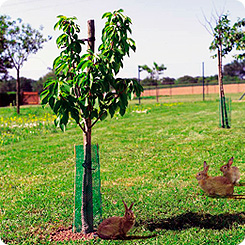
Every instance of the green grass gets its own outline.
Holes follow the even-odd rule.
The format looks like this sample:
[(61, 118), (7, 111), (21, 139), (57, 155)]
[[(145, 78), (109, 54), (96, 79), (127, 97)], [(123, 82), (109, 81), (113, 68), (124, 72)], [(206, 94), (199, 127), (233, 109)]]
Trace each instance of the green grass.
[[(92, 142), (100, 145), (101, 182), (102, 186), (103, 218), (116, 215), (123, 216), (123, 208), (122, 199), (129, 203), (134, 200), (135, 204), (133, 209), (137, 218), (135, 226), (128, 235), (143, 237), (138, 239), (129, 241), (104, 241), (100, 239), (91, 241), (61, 242), (57, 244), (160, 244), (238, 244), (245, 239), (244, 229), (245, 225), (244, 199), (213, 198), (206, 196), (198, 186), (195, 174), (201, 169), (204, 159), (210, 166), (210, 175), (220, 175), (219, 167), (233, 155), (234, 165), (239, 167), (241, 174), (241, 182), (245, 182), (245, 147), (245, 103), (232, 102), (232, 126), (230, 130), (219, 128), (218, 109), (218, 102), (214, 100), (207, 101), (185, 102), (178, 97), (174, 100), (164, 103), (155, 104), (148, 100), (143, 101), (142, 105), (137, 105), (133, 101), (124, 117), (117, 116), (98, 123), (93, 130)], [(0, 146), (0, 182), (1, 196), (0, 203), (1, 211), (0, 215), (1, 227), (0, 236), (2, 240), (9, 244), (56, 244), (49, 240), (49, 234), (60, 226), (68, 227), (73, 222), (74, 190), (74, 144), (82, 144), (82, 133), (79, 128), (72, 126), (64, 133), (54, 128), (51, 122), (38, 131), (38, 125), (33, 128), (34, 134), (25, 133), (20, 134), (19, 140), (7, 141)], [(26, 107), (21, 109), (21, 118), (28, 120), (30, 113), (41, 122), (45, 114), (51, 113), (49, 108), (44, 110), (40, 107)], [(18, 116), (14, 114), (13, 108), (0, 108), (0, 117), (9, 122), (11, 117)], [(245, 186), (235, 187), (235, 194), (245, 194)], [(15, 130), (8, 125), (8, 130)], [(145, 237), (155, 235), (149, 239)], [(3, 134), (1, 130), (0, 141)]]

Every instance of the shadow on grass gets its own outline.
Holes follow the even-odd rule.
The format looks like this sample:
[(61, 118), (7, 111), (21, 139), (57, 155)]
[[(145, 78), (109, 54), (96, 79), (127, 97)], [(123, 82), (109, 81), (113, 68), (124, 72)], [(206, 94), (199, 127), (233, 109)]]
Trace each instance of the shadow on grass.
[(235, 184), (235, 186), (245, 186), (245, 182), (240, 182), (242, 183)]
[[(133, 240), (143, 239), (147, 239), (152, 238), (158, 236), (155, 234), (152, 235), (144, 236), (131, 235), (133, 236), (128, 236), (121, 238), (116, 238), (112, 240)], [(106, 240), (110, 240), (112, 239), (103, 239)]]
[(196, 227), (207, 229), (221, 230), (222, 229), (231, 229), (234, 222), (240, 225), (245, 225), (245, 212), (232, 214), (228, 213), (216, 215), (207, 214), (199, 213), (189, 212), (183, 214), (171, 217), (172, 218), (154, 220), (138, 221), (135, 226), (139, 226), (144, 225), (149, 231), (153, 231), (157, 229), (174, 230), (181, 230)]
[[(223, 199), (223, 198), (232, 199), (245, 199), (245, 195), (234, 194), (230, 196), (220, 197), (222, 196), (213, 196), (213, 198), (215, 198), (220, 199), (218, 198)], [(211, 195), (210, 197), (212, 197)]]

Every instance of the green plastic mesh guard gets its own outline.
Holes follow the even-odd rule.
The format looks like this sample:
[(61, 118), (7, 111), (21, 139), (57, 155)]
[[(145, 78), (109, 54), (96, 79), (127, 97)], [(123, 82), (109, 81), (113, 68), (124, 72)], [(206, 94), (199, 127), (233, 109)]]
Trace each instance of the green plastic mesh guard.
[(231, 126), (231, 98), (221, 97), (219, 101), (219, 115), (220, 127), (225, 128), (230, 128)]
[[(83, 173), (84, 167), (82, 166), (84, 161), (84, 150), (83, 145), (76, 145), (75, 148), (76, 167), (75, 174), (75, 201), (74, 214), (73, 231), (80, 232), (82, 231), (82, 217), (81, 213), (82, 201), (82, 193)], [(101, 193), (100, 189), (101, 185), (100, 180), (100, 174), (99, 153), (99, 149), (98, 145), (91, 145), (92, 168), (92, 172), (93, 206), (93, 223), (96, 228), (102, 220), (102, 212)]]

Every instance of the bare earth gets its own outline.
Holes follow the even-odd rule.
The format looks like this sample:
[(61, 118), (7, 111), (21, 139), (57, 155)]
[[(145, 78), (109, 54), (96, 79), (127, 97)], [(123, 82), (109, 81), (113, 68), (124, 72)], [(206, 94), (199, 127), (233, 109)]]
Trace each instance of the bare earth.
[[(174, 95), (179, 95), (198, 94), (202, 94), (203, 92), (203, 87), (201, 86), (188, 86), (190, 87), (186, 87), (168, 88), (158, 89), (158, 95), (165, 95), (169, 96)], [(224, 85), (225, 94), (226, 93), (245, 93), (245, 84), (227, 84), (229, 85)], [(205, 94), (212, 94), (219, 93), (219, 89), (218, 85), (210, 85), (204, 87), (205, 91)], [(144, 90), (144, 93), (143, 91), (142, 96), (156, 96), (156, 90)]]

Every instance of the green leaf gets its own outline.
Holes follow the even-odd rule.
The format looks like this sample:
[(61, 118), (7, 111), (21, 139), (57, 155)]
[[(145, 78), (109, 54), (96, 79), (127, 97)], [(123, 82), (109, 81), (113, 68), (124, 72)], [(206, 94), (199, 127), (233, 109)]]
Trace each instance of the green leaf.
[(65, 42), (66, 44), (68, 37), (68, 35), (66, 34), (62, 34), (56, 39), (56, 43), (58, 46), (59, 48), (62, 44), (63, 46)]
[(101, 115), (100, 120), (102, 121), (107, 118), (108, 113), (106, 112), (108, 111), (101, 111), (100, 114)]
[(60, 65), (63, 61), (62, 57), (60, 56), (59, 56), (53, 61), (53, 65), (54, 69)]
[(54, 97), (50, 97), (49, 101), (48, 101), (51, 108), (52, 108), (53, 110), (55, 101)]
[(119, 106), (120, 104), (120, 108), (126, 108), (128, 104), (127, 95), (125, 92), (121, 94), (120, 97), (120, 103)]
[(72, 87), (68, 84), (64, 82), (63, 84), (62, 82), (62, 86), (61, 84), (60, 88), (63, 93), (70, 94), (71, 88)]
[(98, 110), (100, 107), (99, 103), (99, 99), (98, 96), (95, 100), (94, 107), (95, 108)]
[(80, 119), (79, 113), (77, 109), (76, 108), (72, 108), (70, 112), (71, 113), (71, 117), (75, 120), (77, 124), (79, 123)]
[(83, 60), (78, 64), (77, 69), (77, 70), (81, 69), (82, 71), (86, 69), (87, 68), (91, 67), (93, 64), (94, 63), (90, 60)]
[(62, 116), (60, 122), (60, 127), (62, 131), (65, 131), (66, 126), (68, 122), (69, 116), (69, 111), (66, 109), (65, 109), (62, 114)]
[(125, 113), (126, 111), (126, 108), (120, 108), (119, 112), (122, 117)]
[(107, 16), (107, 18), (111, 16), (112, 14), (109, 12), (107, 12), (102, 15), (102, 19), (106, 18)]
[(112, 119), (118, 107), (116, 103), (112, 104), (111, 105), (109, 108), (109, 112)]
[(59, 100), (57, 100), (53, 108), (54, 113), (57, 114), (59, 110), (61, 107), (61, 101)]
[(49, 97), (50, 95), (48, 90), (44, 90), (40, 95), (41, 103), (43, 105), (47, 104), (49, 99)]
[(51, 85), (55, 84), (57, 82), (54, 80), (47, 80), (47, 81), (44, 85), (44, 89), (45, 89)]

